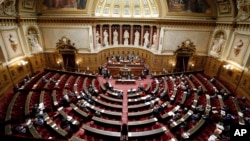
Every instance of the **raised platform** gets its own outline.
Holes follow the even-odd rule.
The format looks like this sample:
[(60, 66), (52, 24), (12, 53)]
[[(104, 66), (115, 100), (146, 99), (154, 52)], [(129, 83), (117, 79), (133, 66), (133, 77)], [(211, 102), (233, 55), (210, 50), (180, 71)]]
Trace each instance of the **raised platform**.
[(136, 80), (134, 79), (118, 79), (114, 82), (117, 84), (136, 84)]

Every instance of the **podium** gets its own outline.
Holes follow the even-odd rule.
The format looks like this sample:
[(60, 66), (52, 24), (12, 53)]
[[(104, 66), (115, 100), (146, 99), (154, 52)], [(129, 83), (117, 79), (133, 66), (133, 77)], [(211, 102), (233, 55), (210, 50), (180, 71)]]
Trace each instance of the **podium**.
[(122, 78), (124, 77), (127, 78), (129, 76), (131, 76), (131, 69), (126, 67), (124, 67), (120, 69), (119, 73)]

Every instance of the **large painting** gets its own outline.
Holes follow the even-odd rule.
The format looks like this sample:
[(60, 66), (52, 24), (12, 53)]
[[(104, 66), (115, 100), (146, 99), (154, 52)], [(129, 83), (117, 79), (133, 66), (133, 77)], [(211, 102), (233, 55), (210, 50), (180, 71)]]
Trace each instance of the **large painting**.
[(207, 1), (208, 0), (167, 0), (168, 10), (168, 12), (172, 12), (189, 13), (211, 13), (211, 8)]
[(11, 29), (13, 30), (4, 30), (2, 31), (2, 35), (6, 49), (8, 55), (8, 59), (10, 60), (16, 57), (23, 55), (23, 52), (21, 47), (20, 44), (19, 38), (17, 34), (17, 30), (15, 29)]
[(232, 45), (229, 56), (228, 55), (228, 59), (233, 61), (241, 65), (243, 65), (243, 62), (245, 58), (244, 58), (246, 54), (248, 48), (250, 48), (250, 37), (249, 35), (237, 34), (236, 34), (234, 39)]
[(43, 5), (43, 10), (82, 10), (86, 8), (87, 0), (44, 0)]

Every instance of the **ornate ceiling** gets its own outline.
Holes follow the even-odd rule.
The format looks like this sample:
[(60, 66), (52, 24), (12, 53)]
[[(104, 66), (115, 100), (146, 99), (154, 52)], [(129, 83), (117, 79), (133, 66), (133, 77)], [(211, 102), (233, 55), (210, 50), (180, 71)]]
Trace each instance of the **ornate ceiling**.
[(242, 1), (234, 0), (17, 0), (0, 0), (0, 17), (12, 18), (21, 17), (21, 18), (42, 16), (46, 19), (46, 16), (54, 16), (58, 18), (65, 17), (75, 18), (84, 17), (99, 19), (109, 18), (114, 19), (122, 19), (126, 18), (131, 19), (171, 19), (190, 20), (195, 19), (204, 20), (208, 20), (210, 19), (220, 21), (250, 21), (250, 0), (240, 0)]

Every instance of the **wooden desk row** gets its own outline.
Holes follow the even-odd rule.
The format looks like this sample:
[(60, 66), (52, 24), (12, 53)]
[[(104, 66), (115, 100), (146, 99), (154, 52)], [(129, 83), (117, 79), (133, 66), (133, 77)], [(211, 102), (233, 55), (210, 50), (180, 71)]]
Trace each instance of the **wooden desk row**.
[(151, 106), (150, 105), (155, 103), (159, 101), (159, 98), (158, 97), (148, 102), (144, 102), (140, 104), (128, 105), (128, 109), (132, 109), (139, 108), (147, 106)]
[(19, 92), (17, 92), (13, 97), (11, 100), (11, 101), (8, 106), (6, 114), (5, 121), (7, 121), (11, 120), (11, 115), (13, 107), (17, 98), (19, 94), (22, 94)]
[(137, 98), (128, 98), (128, 101), (129, 103), (134, 102), (138, 102), (143, 100), (147, 100), (146, 99), (151, 97), (151, 95), (149, 93), (148, 95), (139, 97)]
[(43, 114), (46, 116), (44, 116), (44, 120), (45, 120), (47, 125), (51, 127), (51, 129), (52, 129), (57, 133), (62, 136), (65, 137), (68, 135), (68, 132), (64, 130), (59, 126), (51, 119), (50, 118), (47, 114), (48, 113)]
[(121, 109), (123, 108), (122, 105), (115, 104), (109, 103), (106, 102), (98, 99), (94, 96), (92, 96), (92, 99), (96, 102), (104, 106), (112, 108)]
[(184, 116), (176, 121), (172, 122), (170, 125), (171, 129), (172, 128), (176, 127), (188, 119), (193, 113), (192, 109), (191, 111), (190, 109)]
[(208, 116), (210, 114), (211, 108), (211, 102), (210, 97), (207, 93), (206, 96), (206, 104), (207, 102), (205, 109), (205, 116)]
[(99, 94), (99, 96), (110, 101), (122, 103), (124, 101), (122, 99), (110, 97), (105, 95), (106, 94)]
[(77, 107), (75, 104), (71, 103), (70, 106), (73, 110), (79, 114), (84, 117), (88, 117), (88, 114)]
[(59, 107), (57, 110), (63, 118), (72, 123), (72, 125), (74, 125), (78, 126), (80, 123), (71, 116), (70, 116), (63, 111), (63, 107)]
[(158, 127), (160, 128), (145, 131), (133, 132), (128, 132), (128, 137), (143, 137), (152, 135), (156, 135), (162, 133), (163, 133), (168, 130), (167, 129), (164, 125), (164, 127)]
[(202, 88), (203, 92), (205, 92), (206, 94), (207, 90), (206, 87), (200, 82), (201, 81), (197, 79), (197, 77), (192, 74), (189, 75), (191, 75), (194, 80), (195, 78), (195, 82), (196, 80)]
[(105, 110), (90, 104), (85, 100), (83, 100), (87, 103), (86, 106), (96, 111), (98, 111), (104, 114), (115, 116), (121, 116), (122, 114), (122, 112), (115, 112), (107, 110)]
[(32, 95), (33, 92), (31, 90), (28, 94), (27, 99), (26, 97), (25, 108), (25, 116), (29, 115), (30, 113), (29, 109), (31, 108), (29, 108), (30, 102)]
[[(168, 130), (167, 129), (166, 127), (159, 127), (159, 128), (146, 131), (134, 132), (128, 132), (128, 137), (143, 137), (147, 136), (154, 135), (161, 133), (163, 133)], [(95, 128), (87, 125), (83, 125), (83, 129), (87, 130), (87, 131), (101, 135), (113, 137), (120, 137), (122, 133), (113, 131), (108, 131), (100, 129)]]
[(243, 114), (237, 101), (236, 98), (232, 97), (232, 100), (234, 104), (238, 114), (239, 122), (240, 125), (245, 125), (244, 115)]
[(164, 119), (170, 116), (173, 116), (175, 112), (179, 110), (180, 109), (180, 105), (176, 105), (178, 106), (175, 106), (172, 110), (167, 113), (166, 113), (160, 117), (162, 118), (163, 119)]
[(27, 120), (26, 118), (26, 124), (30, 132), (34, 138), (42, 138), (42, 136), (38, 133), (33, 124), (33, 123), (29, 117)]
[(194, 92), (194, 98), (193, 103), (191, 107), (194, 109), (196, 108), (198, 101), (199, 96), (198, 96), (197, 92)]
[(134, 79), (118, 79), (114, 82), (116, 82), (116, 84), (136, 84), (136, 80)]
[(187, 139), (191, 136), (202, 127), (205, 122), (205, 119), (201, 118), (196, 124), (195, 126), (190, 129), (186, 132), (182, 133), (182, 138)]

